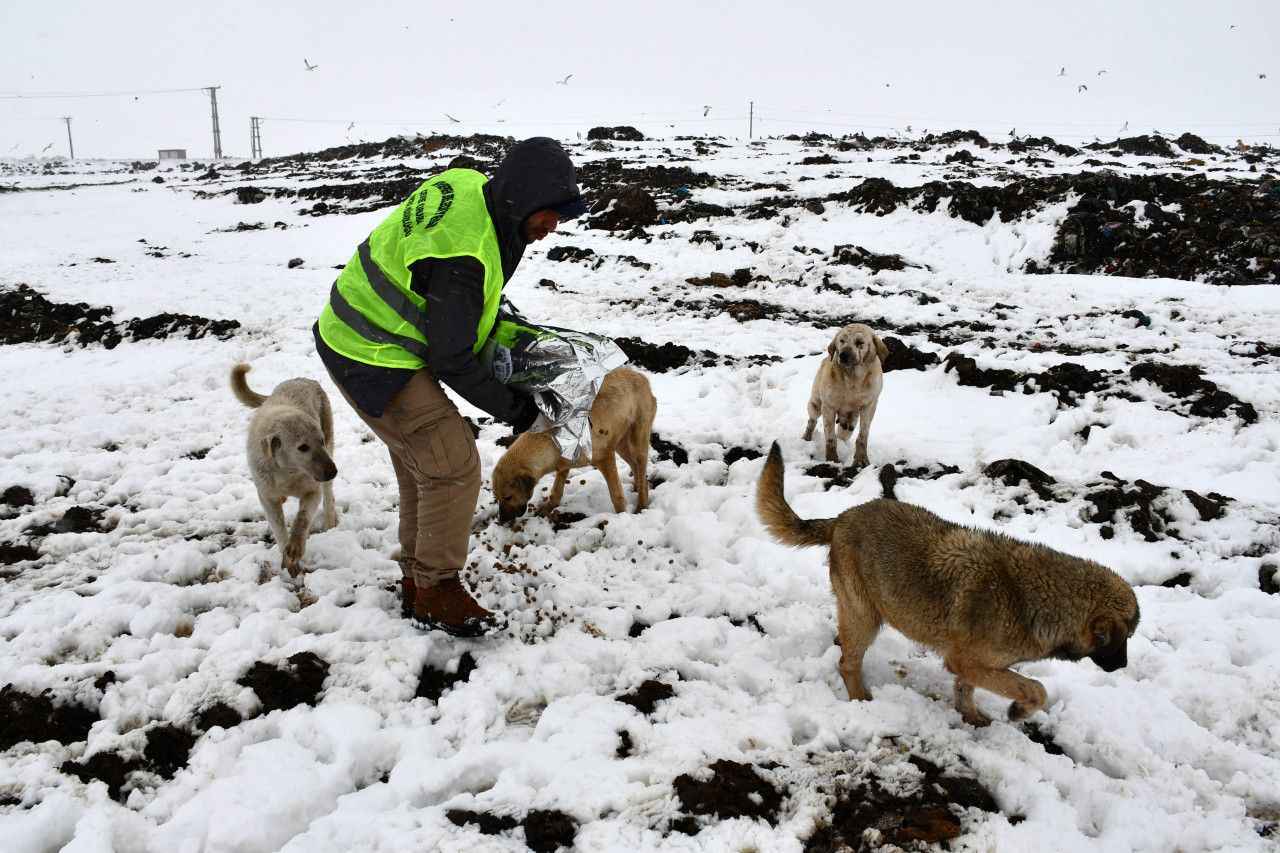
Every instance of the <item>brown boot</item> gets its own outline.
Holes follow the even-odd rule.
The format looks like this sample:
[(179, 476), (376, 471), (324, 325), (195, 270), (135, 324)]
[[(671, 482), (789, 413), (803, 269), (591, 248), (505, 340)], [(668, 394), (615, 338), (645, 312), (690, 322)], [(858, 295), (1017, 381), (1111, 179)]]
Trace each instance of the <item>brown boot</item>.
[(416, 589), (414, 580), (410, 577), (402, 577), (401, 584), (401, 617), (407, 619), (412, 618), (414, 611), (414, 606)]
[(480, 606), (463, 585), (457, 575), (428, 587), (418, 586), (415, 591), (413, 624), (424, 630), (440, 630), (453, 636), (470, 638), (482, 636), (495, 627), (497, 622), (495, 614)]

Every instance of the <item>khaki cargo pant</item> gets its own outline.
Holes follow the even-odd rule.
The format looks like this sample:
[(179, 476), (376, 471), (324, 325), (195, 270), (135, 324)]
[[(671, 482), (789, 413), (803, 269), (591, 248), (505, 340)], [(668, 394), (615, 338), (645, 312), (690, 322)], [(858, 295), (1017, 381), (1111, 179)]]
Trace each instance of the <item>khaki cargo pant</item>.
[(457, 575), (465, 564), (473, 518), (481, 485), (481, 465), (473, 432), (429, 370), (421, 368), (391, 401), (380, 418), (361, 411), (343, 391), (343, 396), (379, 439), (388, 447), (399, 490), (399, 536), (402, 568), (419, 589)]

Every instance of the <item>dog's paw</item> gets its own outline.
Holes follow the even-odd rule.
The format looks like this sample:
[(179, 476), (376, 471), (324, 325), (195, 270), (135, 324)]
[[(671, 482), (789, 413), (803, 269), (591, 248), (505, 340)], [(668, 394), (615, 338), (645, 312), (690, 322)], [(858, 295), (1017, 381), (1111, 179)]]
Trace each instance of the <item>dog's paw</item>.
[(1008, 713), (1009, 720), (1014, 722), (1024, 719), (1047, 705), (1047, 693), (1044, 687), (1038, 682), (1032, 681), (1020, 690), (1021, 698), (1011, 703)]
[(290, 539), (283, 549), (281, 566), (284, 570), (288, 571), (291, 576), (296, 577), (301, 571), (301, 560), (305, 547), (305, 543), (294, 539)]
[(969, 725), (979, 728), (988, 726), (993, 720), (984, 713), (975, 708), (971, 710), (961, 712), (962, 720)]

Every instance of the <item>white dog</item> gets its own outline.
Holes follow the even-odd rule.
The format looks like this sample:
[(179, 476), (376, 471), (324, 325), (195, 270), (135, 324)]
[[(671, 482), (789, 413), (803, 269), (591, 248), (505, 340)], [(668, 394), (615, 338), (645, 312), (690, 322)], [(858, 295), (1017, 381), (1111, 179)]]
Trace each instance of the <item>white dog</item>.
[[(323, 498), (323, 530), (337, 525), (337, 514), (332, 487), (337, 470), (333, 460), (333, 423), (330, 403), (322, 387), (314, 380), (298, 378), (282, 381), (267, 398), (251, 390), (244, 379), (251, 366), (241, 363), (231, 369), (231, 387), (238, 400), (246, 406), (256, 409), (248, 428), (247, 454), (250, 471), (274, 538), (282, 550), (282, 568), (295, 578), (301, 571), (301, 560), (312, 521)], [(287, 497), (299, 498), (299, 507), (290, 533), (286, 527), (282, 506)]]

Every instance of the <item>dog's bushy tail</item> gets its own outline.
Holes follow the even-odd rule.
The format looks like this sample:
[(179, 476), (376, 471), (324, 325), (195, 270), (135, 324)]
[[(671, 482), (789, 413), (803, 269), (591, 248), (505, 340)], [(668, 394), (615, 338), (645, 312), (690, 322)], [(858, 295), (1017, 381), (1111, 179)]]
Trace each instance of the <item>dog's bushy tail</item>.
[(244, 405), (251, 408), (258, 408), (268, 398), (251, 390), (248, 385), (245, 376), (252, 367), (246, 363), (238, 363), (231, 368), (230, 379), (231, 388), (237, 399)]
[(756, 508), (761, 521), (775, 539), (784, 544), (795, 546), (830, 545), (836, 519), (813, 519), (807, 520), (799, 518), (785, 499), (783, 462), (779, 445), (774, 441), (758, 482)]

